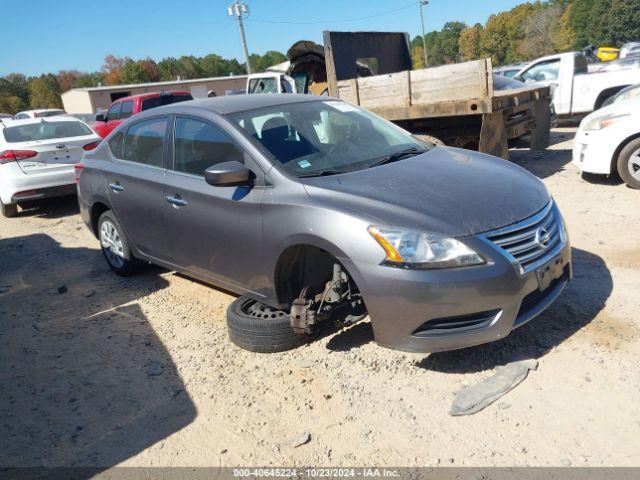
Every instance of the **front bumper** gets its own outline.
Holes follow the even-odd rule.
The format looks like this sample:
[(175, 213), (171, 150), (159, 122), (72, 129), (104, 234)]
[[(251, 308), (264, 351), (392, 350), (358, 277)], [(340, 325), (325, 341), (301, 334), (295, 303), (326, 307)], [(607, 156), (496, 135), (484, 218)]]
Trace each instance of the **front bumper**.
[(581, 129), (577, 132), (574, 142), (572, 163), (582, 172), (598, 174), (611, 174), (612, 159), (619, 144), (605, 135), (610, 131), (607, 129), (592, 131), (585, 131)]
[(524, 274), (508, 255), (502, 254), (499, 248), (478, 237), (466, 239), (468, 245), (490, 260), (488, 264), (475, 267), (438, 270), (404, 270), (381, 265), (359, 266), (365, 284), (361, 289), (371, 320), (376, 342), (382, 346), (403, 351), (420, 352), (433, 352), (460, 349), (501, 339), (542, 312), (557, 298), (572, 277), (571, 248), (565, 233), (561, 243), (545, 261)]

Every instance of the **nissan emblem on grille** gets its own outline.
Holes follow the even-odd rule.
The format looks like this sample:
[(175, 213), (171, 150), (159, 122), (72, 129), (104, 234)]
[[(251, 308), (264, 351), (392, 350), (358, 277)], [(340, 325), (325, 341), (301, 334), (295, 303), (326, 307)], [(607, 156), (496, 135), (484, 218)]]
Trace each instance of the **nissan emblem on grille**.
[(561, 249), (565, 241), (562, 231), (561, 220), (556, 216), (555, 205), (551, 202), (542, 210), (533, 216), (515, 224), (484, 234), (484, 238), (489, 240), (509, 256), (513, 261), (517, 263), (522, 273), (526, 273), (537, 268), (546, 262)]
[(541, 247), (545, 249), (547, 248), (549, 243), (550, 237), (549, 233), (547, 229), (543, 227), (541, 227), (536, 231), (535, 240)]

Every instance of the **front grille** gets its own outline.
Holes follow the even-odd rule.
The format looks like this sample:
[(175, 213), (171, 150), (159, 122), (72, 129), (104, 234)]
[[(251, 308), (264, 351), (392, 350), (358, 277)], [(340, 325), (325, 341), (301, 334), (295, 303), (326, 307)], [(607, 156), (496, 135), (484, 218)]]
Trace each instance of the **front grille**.
[(547, 207), (537, 214), (521, 222), (484, 234), (485, 238), (492, 242), (509, 255), (511, 259), (521, 267), (522, 273), (530, 272), (552, 258), (564, 244), (564, 235), (562, 231), (561, 219), (552, 201)]

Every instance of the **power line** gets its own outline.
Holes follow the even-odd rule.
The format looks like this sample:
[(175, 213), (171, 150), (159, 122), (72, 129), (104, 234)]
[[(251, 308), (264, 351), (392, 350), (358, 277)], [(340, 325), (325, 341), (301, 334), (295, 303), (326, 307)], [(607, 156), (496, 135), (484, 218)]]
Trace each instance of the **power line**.
[(395, 9), (367, 16), (347, 19), (331, 20), (324, 20), (308, 22), (302, 22), (282, 20), (270, 20), (250, 19), (246, 19), (246, 21), (250, 21), (255, 23), (278, 24), (303, 25), (325, 24), (330, 23), (343, 23), (354, 22), (388, 15), (415, 6), (415, 3), (411, 3)]

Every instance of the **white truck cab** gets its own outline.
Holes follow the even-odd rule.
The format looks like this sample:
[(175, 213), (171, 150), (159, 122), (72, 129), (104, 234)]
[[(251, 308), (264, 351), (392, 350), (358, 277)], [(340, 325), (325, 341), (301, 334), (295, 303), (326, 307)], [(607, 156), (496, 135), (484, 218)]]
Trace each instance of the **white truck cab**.
[(537, 84), (551, 87), (555, 110), (558, 115), (569, 116), (589, 113), (601, 107), (606, 100), (628, 86), (640, 83), (640, 68), (618, 71), (588, 73), (588, 66), (585, 58), (579, 51), (541, 57), (519, 71), (514, 78), (529, 84)]
[(260, 94), (283, 93), (298, 93), (294, 79), (288, 75), (278, 72), (266, 72), (264, 73), (252, 74), (247, 77), (246, 91), (247, 94)]

